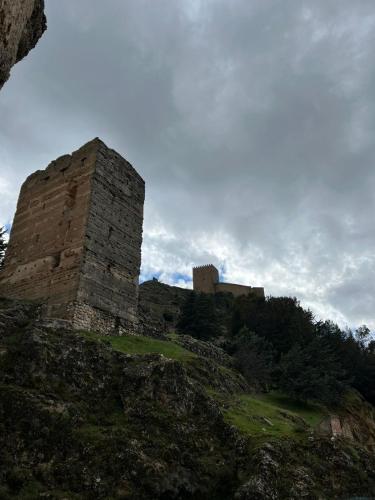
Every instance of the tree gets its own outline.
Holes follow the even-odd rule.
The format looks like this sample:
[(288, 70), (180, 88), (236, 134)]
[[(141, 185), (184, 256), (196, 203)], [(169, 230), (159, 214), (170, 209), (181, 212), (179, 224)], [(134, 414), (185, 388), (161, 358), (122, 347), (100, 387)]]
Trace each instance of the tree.
[(351, 381), (351, 385), (356, 389), (371, 403), (375, 405), (375, 345), (369, 340), (370, 334), (369, 329), (365, 326), (359, 327), (354, 333), (349, 330), (343, 331), (337, 325), (330, 321), (316, 323), (316, 334), (336, 355)]
[(191, 331), (194, 319), (195, 312), (196, 292), (190, 292), (185, 301), (182, 308), (180, 317), (177, 324), (177, 330), (181, 333), (186, 333), (189, 331)]
[(284, 297), (270, 297), (266, 299), (259, 299), (249, 296), (237, 297), (233, 307), (232, 318), (232, 335), (236, 335), (243, 326), (246, 326), (249, 330), (266, 339), (272, 344), (278, 358), (284, 353), (288, 352), (296, 342), (308, 342), (313, 338), (315, 329), (313, 316), (311, 312), (302, 308), (296, 298)]
[(371, 331), (370, 330), (366, 325), (361, 325), (363, 326), (358, 327), (356, 331), (355, 332), (355, 337), (359, 343), (364, 346), (369, 339), (371, 335)]
[(219, 332), (219, 327), (214, 302), (212, 295), (203, 293), (191, 292), (188, 297), (182, 309), (182, 313), (177, 325), (177, 330), (181, 333), (193, 336), (193, 337), (205, 340), (217, 336)]
[(231, 353), (234, 357), (237, 367), (248, 381), (250, 383), (262, 389), (268, 389), (272, 379), (273, 362), (274, 354), (271, 344), (265, 339), (252, 332), (245, 327), (243, 327), (233, 340), (230, 347)]
[(345, 390), (347, 389), (349, 381), (343, 368), (335, 355), (327, 343), (317, 337), (307, 344), (303, 345), (297, 344), (286, 354), (282, 356), (279, 366), (279, 384), (280, 388), (296, 399), (303, 401), (313, 400), (329, 404), (334, 404), (339, 402)]
[(368, 354), (373, 355), (375, 356), (375, 340), (371, 340), (373, 341), (370, 341), (367, 347)]
[(1, 227), (0, 230), (0, 269), (3, 267), (4, 263), (4, 258), (7, 245), (7, 244), (5, 240), (6, 229), (3, 227)]

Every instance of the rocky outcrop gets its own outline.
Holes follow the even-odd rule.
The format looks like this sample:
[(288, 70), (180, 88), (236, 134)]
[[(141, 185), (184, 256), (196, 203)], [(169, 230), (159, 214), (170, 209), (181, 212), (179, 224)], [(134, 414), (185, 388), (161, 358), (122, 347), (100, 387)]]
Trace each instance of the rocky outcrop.
[(252, 456), (249, 463), (248, 479), (239, 487), (234, 495), (234, 500), (281, 500), (285, 499), (298, 500), (305, 498), (313, 500), (361, 498), (366, 499), (374, 498), (375, 492), (375, 486), (374, 457), (362, 448), (353, 446), (344, 440), (313, 439), (306, 443), (287, 440), (280, 442), (267, 443), (257, 449)]
[[(192, 290), (169, 285), (159, 282), (156, 278), (142, 283), (139, 288), (139, 315), (143, 328), (142, 334), (149, 336), (157, 336), (158, 332), (166, 333), (175, 331), (179, 319), (184, 305)], [(231, 318), (231, 305), (234, 299), (232, 294), (224, 293), (216, 293), (213, 297), (216, 315), (223, 335), (227, 333)]]
[(375, 450), (375, 410), (373, 406), (364, 400), (364, 399), (357, 391), (353, 391), (347, 394), (341, 406), (337, 409), (339, 413), (330, 415), (320, 423), (316, 430), (317, 434), (321, 436), (328, 436), (332, 438), (343, 438), (355, 441), (364, 445), (369, 449)]
[(148, 335), (158, 332), (168, 332), (174, 330), (180, 315), (182, 307), (190, 293), (190, 290), (161, 283), (156, 278), (142, 283), (139, 288), (139, 315), (144, 327), (143, 334)]
[(188, 335), (177, 335), (173, 337), (173, 341), (177, 344), (194, 353), (204, 358), (207, 358), (215, 361), (221, 365), (230, 367), (234, 367), (234, 361), (232, 357), (227, 354), (224, 350), (210, 342), (199, 340)]
[(373, 453), (355, 440), (335, 439), (303, 434), (297, 439), (287, 436), (267, 442), (260, 436), (251, 437), (242, 434), (224, 418), (224, 410), (218, 396), (247, 388), (240, 374), (209, 357), (193, 356), (193, 362), (186, 364), (159, 354), (128, 354), (114, 350), (106, 338), (85, 336), (69, 330), (49, 328), (38, 319), (38, 307), (23, 303), (0, 300), (0, 498), (100, 499), (115, 498), (138, 500), (200, 500), (211, 498), (218, 500), (275, 499), (340, 499), (358, 496), (375, 497), (375, 461)]
[(0, 498), (39, 498), (39, 492), (46, 498), (127, 498), (136, 499), (228, 498), (240, 462), (246, 455), (245, 440), (224, 419), (218, 404), (208, 396), (200, 383), (191, 379), (182, 363), (157, 354), (132, 355), (116, 352), (104, 341), (89, 340), (74, 332), (49, 330), (34, 323), (35, 310), (28, 315), (23, 310), (21, 321), (17, 320), (16, 305), (3, 307), (0, 328), (0, 481)]
[(46, 18), (44, 12), (44, 0), (2, 0), (0, 7), (0, 89), (9, 77), (10, 71), (13, 65), (25, 57), (36, 44), (46, 29)]

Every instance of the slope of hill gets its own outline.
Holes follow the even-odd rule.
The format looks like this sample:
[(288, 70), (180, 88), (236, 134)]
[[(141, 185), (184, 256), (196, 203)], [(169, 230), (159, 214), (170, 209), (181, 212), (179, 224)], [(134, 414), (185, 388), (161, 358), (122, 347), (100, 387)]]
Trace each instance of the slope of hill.
[(100, 337), (89, 332), (75, 332), (47, 328), (37, 319), (38, 311), (35, 306), (23, 303), (0, 301), (0, 498), (42, 498), (207, 499), (349, 498), (356, 496), (375, 496), (375, 459), (372, 451), (375, 423), (372, 408), (353, 393), (346, 404), (336, 410), (340, 418), (352, 426), (352, 438), (333, 437), (322, 423), (329, 417), (330, 411), (323, 407), (297, 404), (281, 394), (257, 394), (233, 367), (228, 356), (207, 342), (194, 341), (181, 343), (178, 335), (162, 340), (146, 337)]

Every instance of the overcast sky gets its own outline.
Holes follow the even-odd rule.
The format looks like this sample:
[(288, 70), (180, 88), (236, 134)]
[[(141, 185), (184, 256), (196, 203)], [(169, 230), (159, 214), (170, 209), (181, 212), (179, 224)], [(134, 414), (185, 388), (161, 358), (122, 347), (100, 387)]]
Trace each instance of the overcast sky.
[(375, 132), (375, 0), (98, 0), (47, 0), (48, 31), (26, 59), (13, 68), (11, 78), (0, 93), (0, 225), (12, 221), (20, 185), (27, 175), (97, 136), (128, 159), (146, 180), (146, 198), (142, 274), (143, 279), (158, 275), (162, 281), (191, 287), (191, 266), (210, 262), (221, 268), (223, 280), (266, 287), (266, 294), (296, 296), (318, 316), (352, 326), (366, 323), (375, 329)]

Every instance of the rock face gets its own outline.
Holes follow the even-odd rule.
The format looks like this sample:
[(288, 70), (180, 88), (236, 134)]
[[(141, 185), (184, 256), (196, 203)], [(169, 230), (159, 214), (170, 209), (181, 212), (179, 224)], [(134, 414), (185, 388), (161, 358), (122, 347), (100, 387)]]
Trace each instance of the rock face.
[(244, 456), (244, 440), (227, 425), (217, 404), (206, 395), (201, 385), (192, 381), (181, 363), (158, 355), (127, 355), (116, 352), (104, 343), (85, 339), (72, 332), (56, 333), (36, 326), (34, 318), (38, 311), (24, 306), (17, 312), (19, 306), (12, 304), (0, 313), (0, 498), (38, 498), (38, 492), (47, 498), (76, 498), (181, 499), (228, 498), (237, 465)]
[(249, 478), (244, 484), (240, 486), (234, 496), (235, 500), (277, 500), (292, 499), (299, 500), (305, 498), (310, 500), (335, 499), (340, 500), (353, 498), (373, 499), (375, 492), (375, 484), (370, 485), (367, 481), (370, 477), (375, 478), (373, 469), (374, 459), (372, 455), (360, 448), (353, 448), (348, 442), (323, 439), (315, 439), (310, 443), (293, 443), (289, 441), (274, 443), (267, 443), (254, 452), (251, 461), (252, 468), (249, 472)]
[(139, 288), (139, 312), (149, 330), (157, 332), (166, 332), (174, 330), (180, 315), (182, 307), (190, 293), (190, 290), (164, 284), (155, 279), (142, 283)]
[(26, 56), (29, 52), (36, 44), (46, 29), (46, 18), (44, 14), (44, 0), (2, 0), (0, 4), (0, 89), (9, 77), (12, 66)]
[(116, 152), (110, 149), (100, 139), (94, 139), (70, 155), (63, 156), (54, 161), (44, 170), (40, 170), (30, 175), (22, 186), (6, 255), (4, 269), (0, 274), (0, 294), (11, 298), (43, 301), (45, 317), (65, 319), (75, 328), (97, 331), (104, 334), (136, 329), (138, 321), (138, 279), (140, 270), (144, 196), (145, 188), (144, 181), (130, 164)]
[(225, 410), (214, 396), (238, 393), (242, 384), (240, 375), (208, 358), (193, 357), (195, 365), (191, 366), (159, 354), (128, 354), (114, 350), (105, 338), (83, 336), (73, 331), (57, 331), (44, 327), (39, 318), (40, 310), (32, 304), (0, 300), (0, 498), (6, 500), (14, 498), (81, 499), (182, 500), (264, 500), (337, 499), (375, 496), (375, 455), (354, 441), (302, 435), (297, 440), (287, 436), (267, 442), (241, 434), (224, 419)]
[[(169, 285), (159, 282), (156, 278), (142, 283), (139, 288), (139, 315), (142, 320), (145, 335), (157, 335), (163, 333), (174, 332), (182, 311), (184, 305), (192, 290)], [(213, 299), (217, 316), (224, 331), (223, 333), (228, 333), (226, 325), (230, 325), (231, 315), (231, 305), (234, 299), (232, 293), (220, 293), (213, 295)]]
[(195, 353), (204, 358), (211, 359), (218, 362), (220, 365), (224, 366), (233, 367), (234, 363), (232, 357), (227, 354), (224, 350), (210, 342), (199, 340), (187, 335), (179, 335), (173, 340), (178, 344), (190, 351)]
[(368, 448), (375, 451), (375, 408), (361, 397), (360, 394), (353, 394), (345, 399), (345, 407), (341, 413), (336, 415), (330, 415), (320, 423), (317, 429), (317, 433), (322, 436), (328, 436), (333, 438), (342, 437), (350, 440), (354, 440), (363, 444)]

